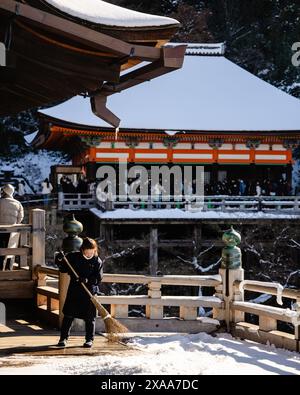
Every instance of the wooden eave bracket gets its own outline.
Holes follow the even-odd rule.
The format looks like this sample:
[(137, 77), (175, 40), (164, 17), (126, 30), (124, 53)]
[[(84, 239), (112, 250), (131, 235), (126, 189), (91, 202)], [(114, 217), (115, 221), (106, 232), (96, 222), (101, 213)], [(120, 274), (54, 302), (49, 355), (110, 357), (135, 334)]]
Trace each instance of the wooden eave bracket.
[(93, 113), (107, 122), (116, 128), (120, 126), (120, 119), (115, 115), (106, 107), (107, 103), (107, 97), (115, 93), (118, 93), (122, 91), (165, 74), (181, 68), (183, 64), (186, 49), (186, 45), (180, 45), (182, 46), (170, 47), (165, 47), (161, 48), (161, 57), (159, 60), (128, 73), (120, 77), (120, 82), (115, 84), (109, 83), (104, 84), (99, 94), (96, 95), (91, 98), (91, 105)]
[(100, 95), (96, 95), (96, 96), (91, 97), (90, 101), (91, 103), (92, 112), (97, 116), (116, 128), (118, 128), (120, 124), (121, 120), (106, 107), (107, 101), (107, 96)]

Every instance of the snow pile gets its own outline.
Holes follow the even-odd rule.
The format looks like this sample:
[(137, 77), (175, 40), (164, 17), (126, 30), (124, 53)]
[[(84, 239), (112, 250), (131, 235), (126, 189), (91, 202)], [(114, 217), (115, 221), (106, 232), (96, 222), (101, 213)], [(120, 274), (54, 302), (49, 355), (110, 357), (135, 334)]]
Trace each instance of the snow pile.
[(154, 209), (150, 210), (140, 209), (135, 210), (129, 209), (117, 209), (114, 211), (103, 212), (95, 208), (89, 210), (100, 219), (122, 219), (129, 218), (127, 219), (142, 218), (157, 218), (192, 219), (198, 218), (207, 219), (218, 219), (222, 218), (224, 219), (247, 218), (256, 219), (258, 220), (263, 218), (278, 219), (278, 218), (287, 219), (299, 218), (299, 215), (279, 214), (275, 214), (260, 212), (231, 212), (233, 213), (216, 211), (202, 211), (192, 212), (179, 209)]
[(51, 165), (66, 164), (71, 164), (66, 159), (61, 153), (48, 151), (44, 150), (40, 150), (35, 153), (29, 153), (22, 156), (15, 156), (8, 159), (0, 158), (0, 172), (6, 169), (14, 170), (14, 176), (21, 176), (25, 178), (30, 186), (32, 187), (33, 191), (31, 191), (27, 184), (25, 192), (27, 193), (31, 193), (34, 191), (38, 193), (41, 189), (41, 183), (45, 178), (49, 178), (50, 170)]
[[(135, 353), (129, 349), (130, 353), (122, 355), (104, 355), (93, 357), (68, 358), (46, 357), (38, 359), (40, 364), (21, 368), (0, 368), (0, 374), (66, 374), (113, 375), (117, 374), (129, 375), (146, 374), (165, 375), (169, 374), (180, 375), (186, 374), (191, 375), (227, 375), (231, 374), (240, 375), (244, 374), (253, 375), (273, 375), (300, 374), (300, 354), (277, 349), (271, 346), (265, 346), (253, 342), (234, 339), (229, 335), (225, 334), (215, 337), (202, 333), (191, 335), (176, 335), (162, 336), (156, 335), (134, 338), (132, 343)], [(19, 363), (26, 357), (16, 357)], [(37, 362), (36, 358), (31, 357), (30, 362)]]
[(120, 27), (145, 27), (160, 26), (179, 25), (178, 21), (174, 19), (138, 12), (107, 3), (101, 0), (46, 0), (49, 4), (66, 13), (75, 17), (98, 24)]

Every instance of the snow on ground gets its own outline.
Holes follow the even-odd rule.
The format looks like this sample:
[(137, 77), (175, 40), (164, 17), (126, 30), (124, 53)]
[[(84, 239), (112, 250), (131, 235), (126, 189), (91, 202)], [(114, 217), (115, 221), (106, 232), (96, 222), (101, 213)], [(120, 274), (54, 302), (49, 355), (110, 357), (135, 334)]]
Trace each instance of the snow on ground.
[(179, 22), (171, 18), (147, 14), (131, 10), (111, 4), (101, 0), (45, 0), (51, 5), (58, 9), (75, 17), (92, 22), (109, 26), (128, 27), (142, 27), (157, 26), (178, 25)]
[(190, 219), (199, 218), (219, 219), (221, 218), (226, 219), (243, 218), (260, 219), (264, 218), (277, 219), (279, 218), (286, 219), (300, 218), (300, 215), (284, 214), (275, 214), (260, 212), (233, 212), (209, 211), (186, 211), (179, 209), (155, 209), (151, 210), (139, 209), (135, 210), (129, 209), (117, 209), (114, 211), (103, 212), (93, 207), (90, 211), (99, 218), (106, 219), (119, 219), (128, 218), (132, 219), (137, 218), (170, 218), (185, 219), (192, 218)]
[(86, 357), (45, 357), (41, 359), (24, 357), (10, 357), (10, 361), (21, 363), (23, 361), (40, 362), (31, 366), (15, 368), (9, 367), (0, 369), (0, 374), (61, 374), (72, 375), (77, 374), (100, 375), (165, 375), (169, 374), (178, 375), (246, 375), (300, 375), (300, 353), (295, 353), (247, 341), (242, 341), (225, 334), (214, 337), (204, 333), (190, 335), (175, 335), (163, 336), (155, 335), (134, 337), (131, 346), (136, 349), (135, 355), (130, 354), (121, 356), (115, 355), (106, 355)]
[[(61, 153), (52, 151), (40, 150), (35, 153), (32, 152), (24, 155), (20, 155), (12, 156), (8, 159), (0, 158), (0, 172), (3, 170), (14, 170), (14, 175), (19, 176), (23, 176), (28, 182), (35, 192), (39, 193), (41, 189), (41, 183), (44, 179), (49, 177), (50, 172), (50, 168), (52, 165), (65, 164), (70, 164)], [(33, 193), (27, 186), (26, 193)]]

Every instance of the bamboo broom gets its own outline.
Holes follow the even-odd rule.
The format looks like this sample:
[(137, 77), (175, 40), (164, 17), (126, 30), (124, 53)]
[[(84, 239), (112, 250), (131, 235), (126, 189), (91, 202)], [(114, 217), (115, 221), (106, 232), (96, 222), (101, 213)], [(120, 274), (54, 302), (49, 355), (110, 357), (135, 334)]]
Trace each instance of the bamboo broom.
[[(111, 315), (103, 306), (97, 299), (89, 290), (84, 283), (81, 282), (81, 285), (89, 296), (91, 301), (94, 305), (102, 319), (104, 320), (105, 328), (107, 334), (106, 338), (112, 342), (119, 342), (120, 340), (121, 334), (127, 333), (129, 331), (128, 328), (123, 325), (111, 316)], [(61, 249), (60, 252), (62, 255), (63, 259), (71, 270), (77, 280), (80, 278), (66, 257), (63, 251)]]

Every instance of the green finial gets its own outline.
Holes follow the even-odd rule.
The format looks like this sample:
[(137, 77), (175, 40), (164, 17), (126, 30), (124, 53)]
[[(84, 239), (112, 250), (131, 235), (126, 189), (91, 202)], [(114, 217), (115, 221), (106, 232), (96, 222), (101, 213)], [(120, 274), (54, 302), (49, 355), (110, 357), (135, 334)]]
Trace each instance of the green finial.
[(224, 233), (222, 239), (226, 246), (222, 249), (222, 262), (221, 267), (227, 269), (236, 269), (240, 268), (242, 264), (241, 255), (241, 251), (239, 247), (237, 247), (241, 242), (241, 234), (233, 229), (233, 225), (229, 230)]
[(74, 215), (73, 213), (71, 217), (67, 217), (64, 219), (64, 223), (63, 228), (64, 232), (68, 234), (69, 235), (65, 238), (64, 238), (62, 247), (64, 251), (64, 252), (68, 252), (77, 251), (79, 250), (83, 241), (79, 236), (78, 238), (78, 234), (82, 233), (83, 229), (83, 227), (82, 223), (76, 220)]

